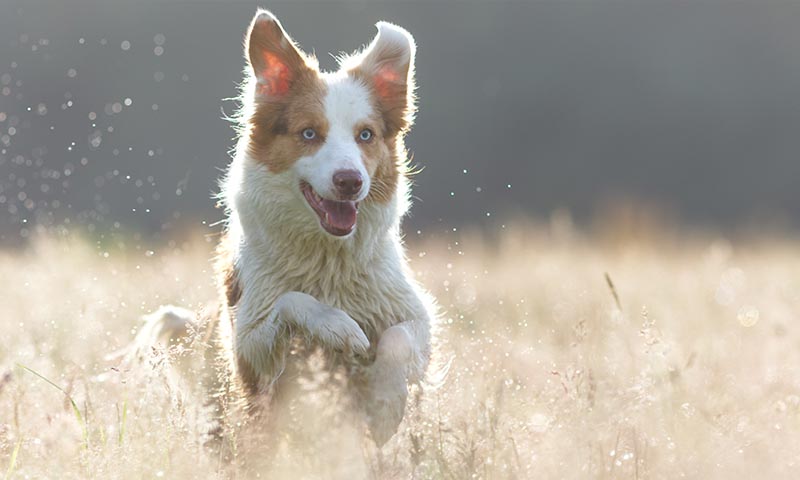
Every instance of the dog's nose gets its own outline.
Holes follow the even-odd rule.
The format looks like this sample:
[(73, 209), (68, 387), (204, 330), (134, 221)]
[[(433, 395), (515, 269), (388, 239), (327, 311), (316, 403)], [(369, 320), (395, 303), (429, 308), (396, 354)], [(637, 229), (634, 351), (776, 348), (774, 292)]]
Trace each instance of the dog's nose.
[(334, 173), (333, 178), (333, 183), (338, 194), (344, 197), (351, 197), (356, 195), (360, 192), (363, 182), (361, 174), (356, 170), (341, 170)]

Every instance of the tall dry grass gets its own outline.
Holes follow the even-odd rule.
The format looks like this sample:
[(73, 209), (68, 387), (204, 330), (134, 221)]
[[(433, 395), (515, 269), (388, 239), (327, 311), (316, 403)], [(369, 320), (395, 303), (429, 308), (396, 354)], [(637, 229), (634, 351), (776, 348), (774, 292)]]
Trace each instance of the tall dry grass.
[[(270, 452), (274, 476), (330, 478), (797, 478), (800, 465), (800, 241), (730, 242), (721, 238), (674, 236), (668, 241), (588, 238), (557, 225), (552, 228), (522, 228), (487, 239), (476, 235), (413, 244), (409, 254), (418, 279), (435, 294), (443, 308), (440, 351), (452, 364), (441, 386), (414, 395), (401, 430), (382, 451), (337, 436), (335, 428), (314, 455), (281, 463), (285, 451)], [(37, 241), (27, 250), (0, 253), (0, 274), (4, 280), (0, 304), (0, 474), (10, 478), (247, 478), (256, 473), (225, 462), (202, 445), (202, 407), (172, 380), (164, 361), (117, 369), (103, 357), (131, 341), (141, 315), (166, 302), (196, 308), (214, 296), (208, 258), (211, 245), (205, 241), (148, 249), (108, 247), (84, 241)]]

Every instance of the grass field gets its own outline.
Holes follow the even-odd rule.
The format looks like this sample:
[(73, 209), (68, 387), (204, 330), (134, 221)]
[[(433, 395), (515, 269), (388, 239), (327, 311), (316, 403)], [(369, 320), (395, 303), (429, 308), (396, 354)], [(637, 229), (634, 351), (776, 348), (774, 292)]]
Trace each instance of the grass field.
[[(511, 229), (490, 238), (467, 234), (444, 241), (412, 241), (409, 254), (417, 276), (443, 306), (439, 352), (452, 363), (441, 386), (427, 389), (413, 401), (399, 432), (381, 452), (363, 448), (364, 463), (345, 461), (346, 453), (326, 449), (308, 463), (296, 462), (282, 471), (286, 477), (373, 478), (796, 478), (800, 467), (800, 241), (780, 240), (729, 241), (710, 235), (617, 239), (542, 226)], [(208, 258), (212, 245), (198, 236), (196, 241), (150, 249), (59, 240), (36, 241), (25, 251), (0, 251), (0, 275), (4, 280), (0, 304), (0, 474), (6, 478), (245, 478), (255, 474), (225, 464), (202, 448), (197, 426), (199, 407), (177, 393), (163, 368), (118, 369), (103, 357), (131, 341), (140, 316), (168, 302), (196, 309), (214, 296)]]

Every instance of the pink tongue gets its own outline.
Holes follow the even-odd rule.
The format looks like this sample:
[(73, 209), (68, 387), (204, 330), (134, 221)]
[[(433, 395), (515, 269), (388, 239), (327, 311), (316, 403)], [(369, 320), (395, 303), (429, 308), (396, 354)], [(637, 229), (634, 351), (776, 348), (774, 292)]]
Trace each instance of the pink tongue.
[(321, 203), (322, 209), (326, 212), (327, 216), (326, 222), (333, 227), (340, 230), (351, 231), (356, 222), (357, 212), (355, 202), (349, 201), (335, 201), (323, 199)]

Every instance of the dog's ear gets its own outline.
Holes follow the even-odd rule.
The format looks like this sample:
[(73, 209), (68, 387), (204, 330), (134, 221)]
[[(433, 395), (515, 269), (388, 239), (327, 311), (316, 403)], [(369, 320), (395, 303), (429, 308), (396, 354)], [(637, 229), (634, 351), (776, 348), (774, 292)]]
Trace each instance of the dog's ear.
[(372, 88), (385, 116), (389, 130), (394, 132), (404, 130), (413, 121), (414, 107), (414, 63), (416, 46), (412, 35), (403, 28), (386, 22), (377, 22), (378, 33), (369, 46), (358, 56), (349, 60), (345, 66), (351, 75), (364, 79)]
[(272, 97), (279, 97), (288, 93), (292, 86), (300, 77), (314, 72), (315, 67), (312, 59), (307, 57), (294, 43), (275, 16), (266, 10), (258, 10), (248, 30), (245, 42), (246, 54), (257, 81), (256, 94)]

